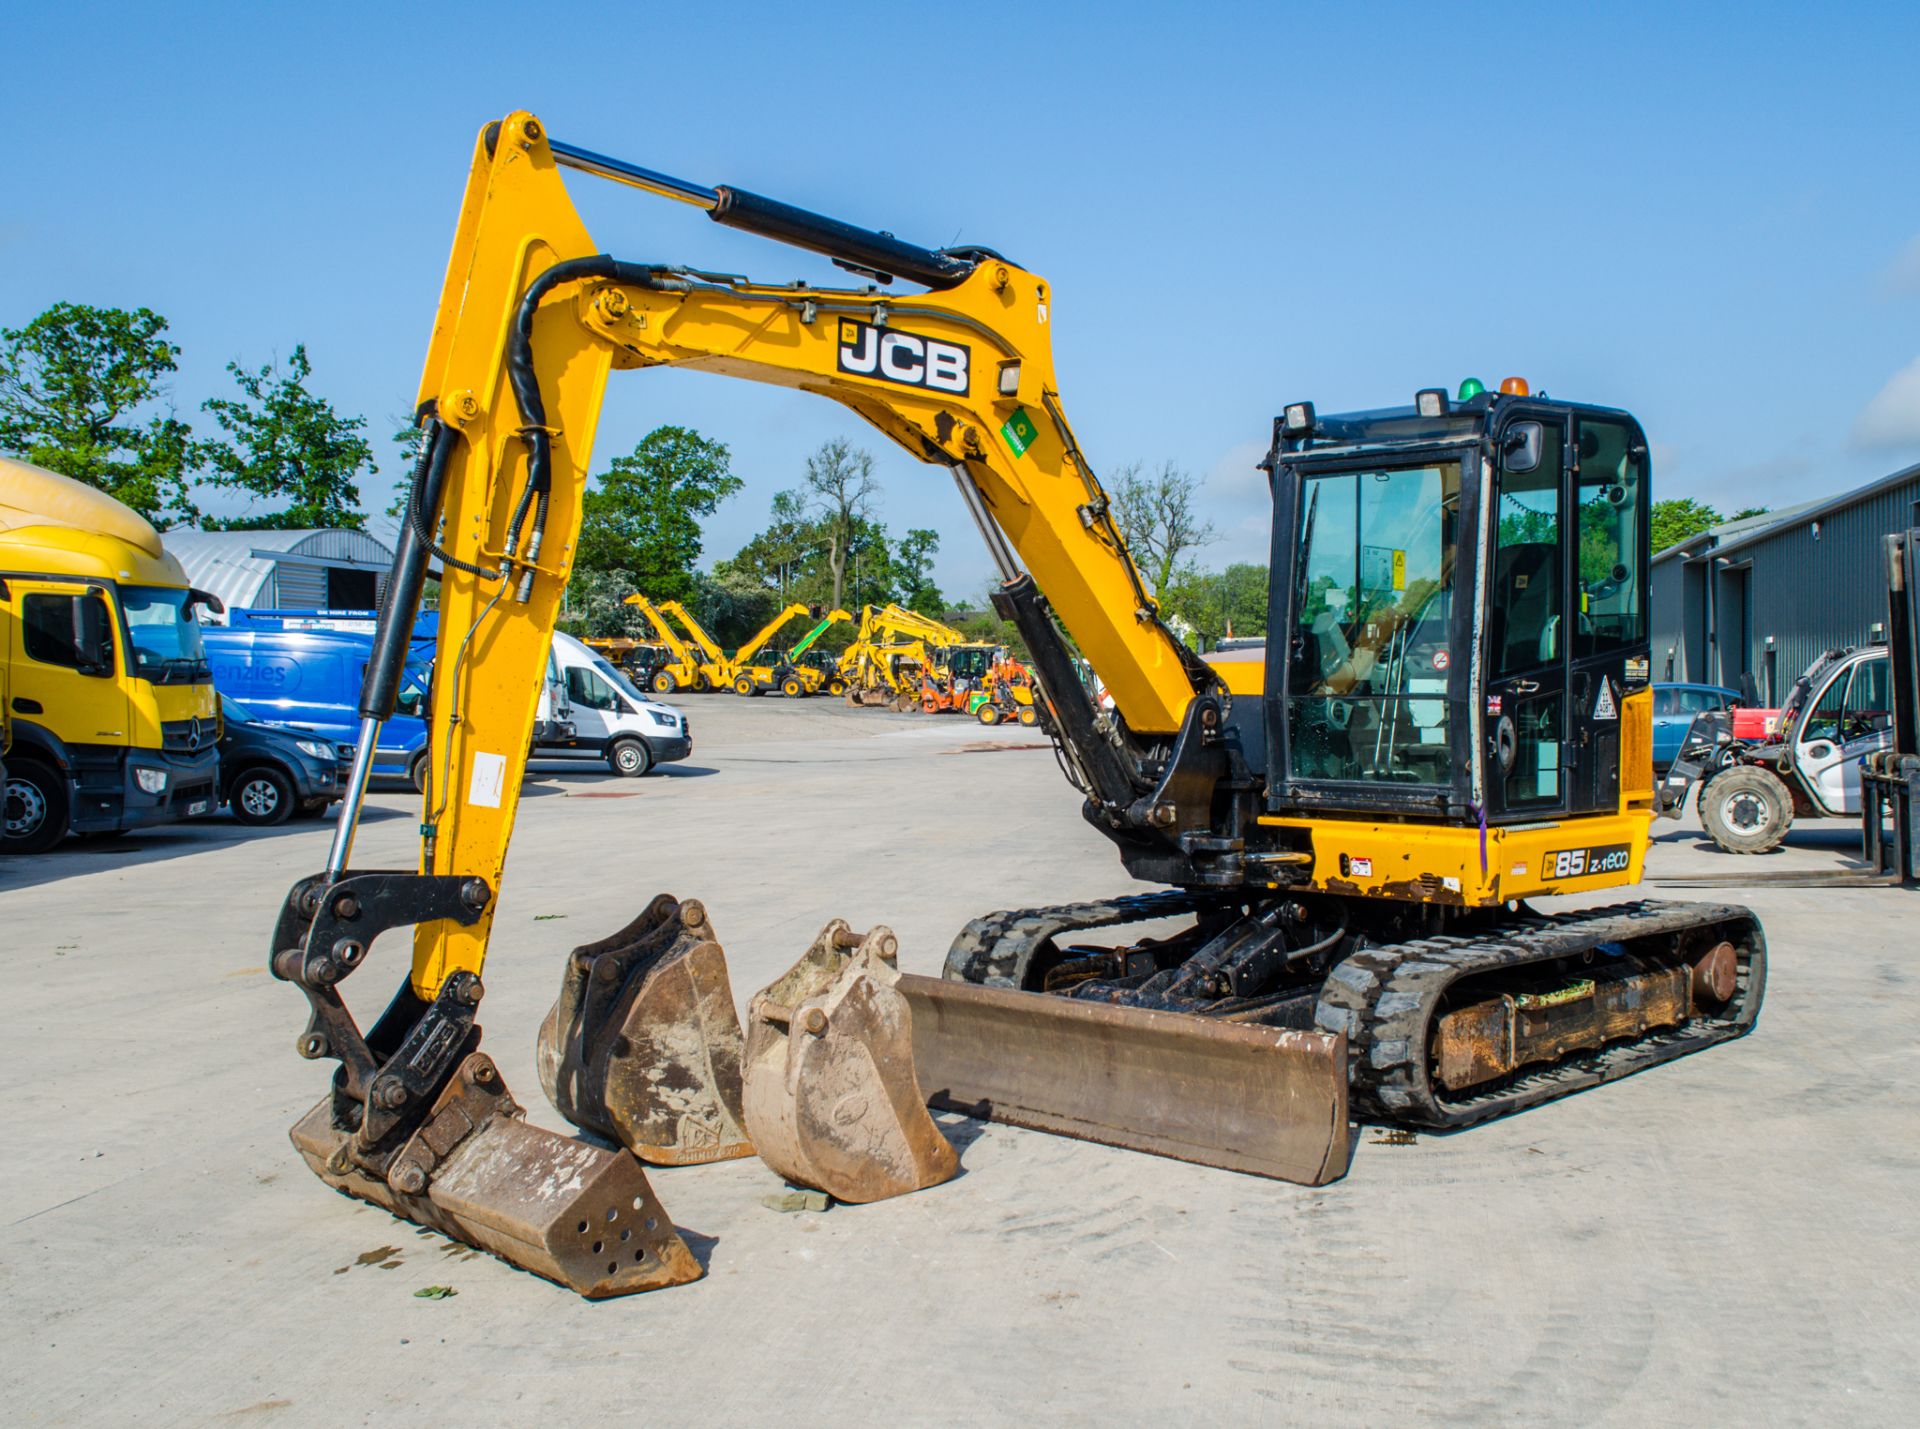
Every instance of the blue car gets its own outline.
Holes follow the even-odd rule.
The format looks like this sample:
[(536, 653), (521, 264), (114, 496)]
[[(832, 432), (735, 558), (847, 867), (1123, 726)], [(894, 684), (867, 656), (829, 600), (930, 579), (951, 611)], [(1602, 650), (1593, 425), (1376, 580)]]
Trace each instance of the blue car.
[[(350, 761), (359, 730), (358, 699), (372, 647), (372, 635), (336, 630), (292, 630), (242, 626), (208, 628), (202, 634), (216, 689), (264, 722), (315, 733), (336, 745), (343, 759)], [(417, 656), (406, 664), (397, 713), (383, 724), (374, 762), (375, 774), (411, 778), (417, 787), (422, 786), (425, 768), (430, 664)]]
[(1703, 684), (1679, 683), (1658, 683), (1653, 686), (1653, 760), (1656, 770), (1665, 771), (1677, 758), (1687, 731), (1695, 716), (1701, 713), (1731, 708), (1742, 703), (1738, 690)]

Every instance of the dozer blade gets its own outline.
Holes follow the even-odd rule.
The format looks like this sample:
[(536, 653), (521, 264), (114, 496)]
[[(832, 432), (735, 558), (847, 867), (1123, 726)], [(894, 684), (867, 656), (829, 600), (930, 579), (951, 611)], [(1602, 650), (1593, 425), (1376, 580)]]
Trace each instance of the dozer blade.
[(991, 1120), (1308, 1185), (1323, 1184), (1344, 1175), (1350, 1158), (1345, 1038), (1336, 1034), (1292, 1031), (912, 975), (900, 975), (897, 986), (912, 1008), (917, 1078), (934, 1105)]
[(958, 1157), (929, 1115), (915, 1075), (912, 1012), (895, 986), (897, 942), (888, 928), (875, 927), (862, 937), (834, 919), (790, 972), (754, 997), (749, 1007), (744, 1109), (757, 1153), (790, 1182), (816, 1188), (843, 1202), (865, 1204), (947, 1181), (958, 1171)]
[(699, 1279), (703, 1272), (651, 1190), (641, 1165), (625, 1152), (589, 1145), (528, 1124), (489, 1057), (475, 1052), (464, 1060), (422, 1124), (385, 1166), (384, 1176), (353, 1161), (351, 1133), (334, 1127), (332, 1096), (324, 1099), (292, 1127), (291, 1140), (315, 1173), (332, 1187), (596, 1299), (665, 1287)]
[(559, 996), (538, 1032), (537, 1059), (542, 1085), (556, 1108), (577, 1126), (618, 1140), (646, 1162), (668, 1166), (702, 1163), (752, 1154), (741, 1110), (743, 1040), (724, 957), (701, 903), (660, 894), (628, 926), (606, 939), (577, 948), (569, 955)]

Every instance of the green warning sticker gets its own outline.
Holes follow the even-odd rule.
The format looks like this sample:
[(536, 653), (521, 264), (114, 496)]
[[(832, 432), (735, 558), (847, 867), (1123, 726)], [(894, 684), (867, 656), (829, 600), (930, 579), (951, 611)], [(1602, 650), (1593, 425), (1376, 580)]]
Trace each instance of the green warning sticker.
[(1001, 435), (1015, 457), (1023, 456), (1038, 436), (1038, 430), (1030, 415), (1022, 408), (1016, 408), (1001, 429)]

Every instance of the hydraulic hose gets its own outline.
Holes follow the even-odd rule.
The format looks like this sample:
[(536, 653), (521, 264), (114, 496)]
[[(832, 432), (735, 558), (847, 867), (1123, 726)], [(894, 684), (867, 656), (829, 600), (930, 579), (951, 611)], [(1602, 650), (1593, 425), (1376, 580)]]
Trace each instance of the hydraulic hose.
[[(506, 354), (507, 375), (523, 423), (518, 429), (528, 452), (528, 477), (509, 522), (506, 544), (508, 554), (531, 565), (537, 559), (543, 539), (551, 489), (553, 429), (549, 423), (533, 360), (532, 329), (535, 314), (546, 297), (562, 283), (597, 278), (652, 288), (661, 285), (657, 266), (623, 261), (604, 255), (562, 261), (545, 270), (528, 286), (516, 308)], [(520, 603), (530, 599), (533, 572), (529, 569), (522, 574), (514, 596)], [(532, 524), (524, 554), (521, 543), (531, 513)]]

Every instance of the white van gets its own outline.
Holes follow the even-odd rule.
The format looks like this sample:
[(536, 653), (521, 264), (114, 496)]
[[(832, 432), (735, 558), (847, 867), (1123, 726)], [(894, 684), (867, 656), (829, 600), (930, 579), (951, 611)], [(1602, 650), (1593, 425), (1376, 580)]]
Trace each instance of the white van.
[(645, 775), (655, 764), (685, 759), (691, 752), (691, 734), (685, 715), (644, 695), (607, 660), (570, 635), (555, 632), (550, 656), (549, 681), (554, 696), (542, 700), (542, 717), (533, 752), (537, 758), (574, 753), (602, 756), (614, 773), (626, 777)]

